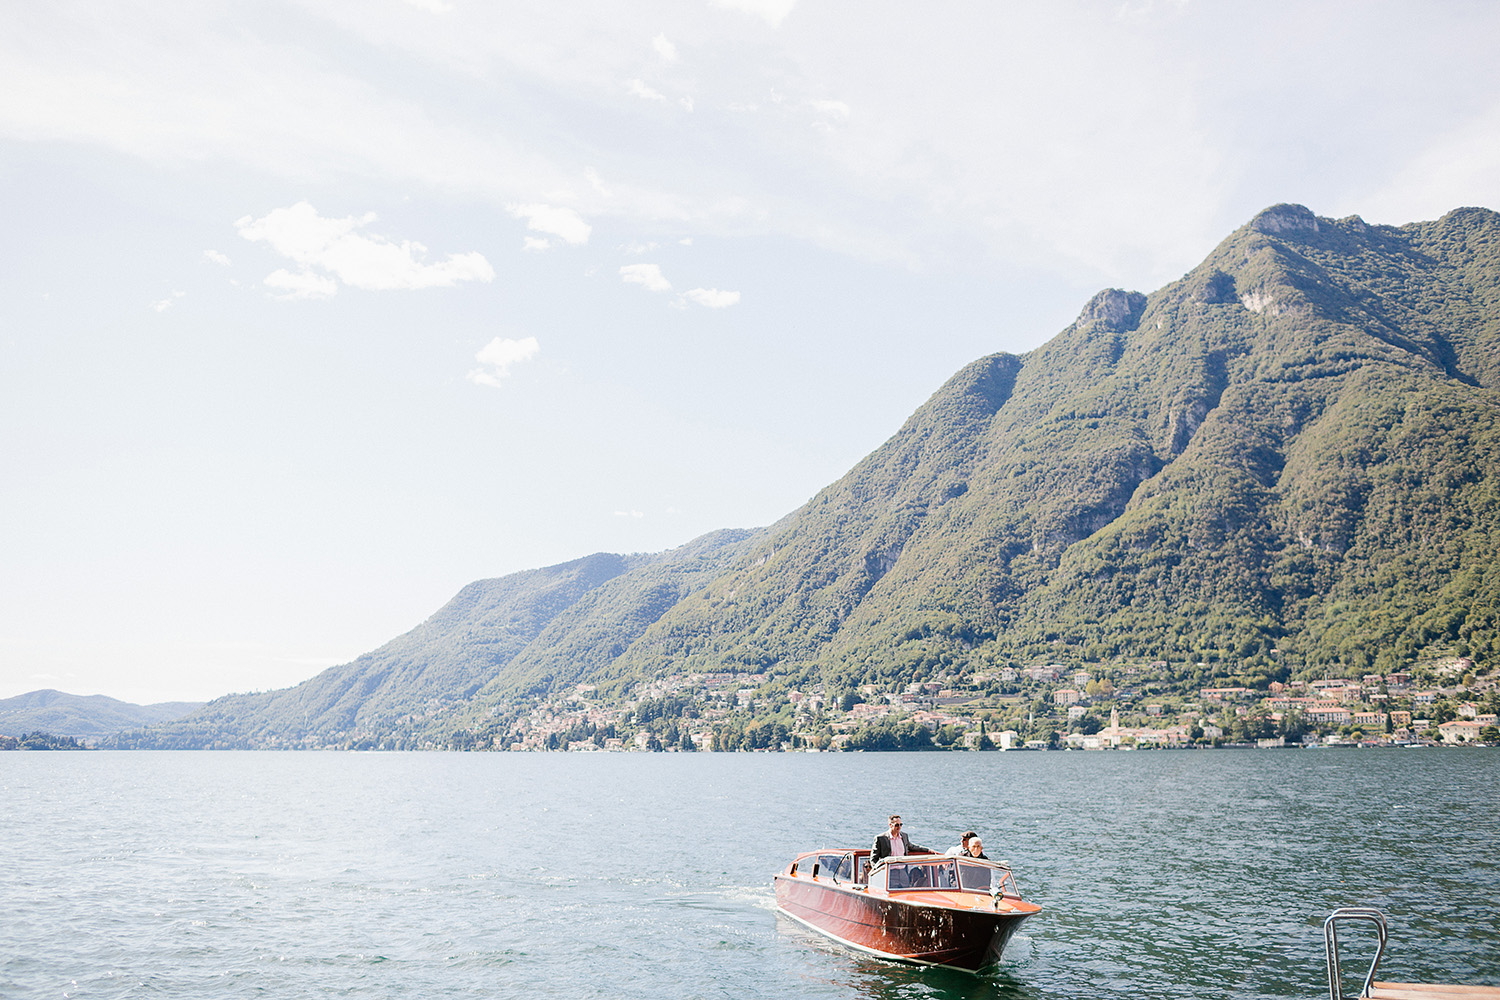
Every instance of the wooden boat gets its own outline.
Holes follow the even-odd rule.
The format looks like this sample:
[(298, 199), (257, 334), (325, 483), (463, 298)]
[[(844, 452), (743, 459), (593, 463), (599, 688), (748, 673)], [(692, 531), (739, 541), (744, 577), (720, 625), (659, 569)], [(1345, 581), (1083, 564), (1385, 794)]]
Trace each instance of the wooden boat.
[(773, 878), (778, 911), (851, 948), (892, 960), (976, 971), (999, 960), (1010, 937), (1025, 919), (1042, 908), (1021, 898), (1011, 869), (1003, 863), (941, 855), (912, 855), (884, 859), (871, 869), (869, 849), (831, 849), (802, 853)]

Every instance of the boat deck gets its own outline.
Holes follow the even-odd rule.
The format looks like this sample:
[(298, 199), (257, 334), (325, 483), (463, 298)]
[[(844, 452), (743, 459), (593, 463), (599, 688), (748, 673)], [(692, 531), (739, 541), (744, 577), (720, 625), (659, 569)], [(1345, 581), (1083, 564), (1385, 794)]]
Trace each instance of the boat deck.
[(998, 898), (993, 900), (990, 896), (970, 892), (934, 890), (912, 891), (895, 890), (887, 894), (890, 899), (912, 904), (991, 912), (1007, 912), (1030, 913), (1040, 911), (1039, 906), (1016, 899)]
[(1342, 981), (1340, 970), (1337, 925), (1342, 922), (1367, 922), (1373, 925), (1377, 938), (1377, 949), (1370, 964), (1357, 1000), (1500, 1000), (1500, 986), (1382, 982), (1374, 979), (1387, 945), (1389, 932), (1384, 914), (1371, 907), (1344, 907), (1336, 910), (1324, 921), (1324, 930), (1330, 1000), (1343, 1000)]
[(1500, 1000), (1500, 986), (1437, 984), (1421, 984), (1386, 982), (1373, 982), (1367, 996), (1371, 1000)]

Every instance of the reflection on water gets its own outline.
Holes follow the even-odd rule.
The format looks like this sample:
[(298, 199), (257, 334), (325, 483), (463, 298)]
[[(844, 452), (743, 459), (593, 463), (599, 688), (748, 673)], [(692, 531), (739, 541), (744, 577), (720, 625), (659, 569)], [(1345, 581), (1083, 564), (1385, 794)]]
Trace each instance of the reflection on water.
[(853, 959), (847, 984), (854, 996), (878, 1000), (1007, 1000), (1030, 1000), (1040, 995), (1002, 966), (998, 970), (978, 975), (940, 968), (923, 968), (862, 957)]

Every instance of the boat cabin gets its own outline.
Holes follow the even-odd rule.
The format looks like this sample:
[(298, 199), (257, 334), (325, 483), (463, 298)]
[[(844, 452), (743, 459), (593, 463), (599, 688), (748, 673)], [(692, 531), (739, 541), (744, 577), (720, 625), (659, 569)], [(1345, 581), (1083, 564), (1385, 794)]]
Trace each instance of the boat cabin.
[(1005, 884), (1012, 878), (1009, 869), (989, 862), (936, 855), (909, 855), (885, 860), (867, 877), (870, 888), (884, 889), (889, 892), (931, 890), (975, 892), (990, 895), (1007, 893), (1017, 895), (1014, 885)]
[(791, 864), (788, 874), (795, 875), (801, 873), (816, 879), (829, 879), (837, 883), (844, 883), (862, 886), (867, 884), (870, 862), (870, 850), (834, 850), (799, 855)]
[(969, 892), (1020, 897), (1011, 871), (1007, 866), (988, 861), (942, 855), (908, 855), (884, 859), (871, 870), (869, 850), (834, 850), (800, 854), (786, 873), (850, 887), (872, 889), (883, 893), (930, 890)]

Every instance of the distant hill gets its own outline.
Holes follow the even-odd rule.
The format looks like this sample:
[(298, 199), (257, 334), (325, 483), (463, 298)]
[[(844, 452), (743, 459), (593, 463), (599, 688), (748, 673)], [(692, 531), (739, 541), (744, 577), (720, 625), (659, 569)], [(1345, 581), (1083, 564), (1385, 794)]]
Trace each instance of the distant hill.
[(142, 706), (99, 695), (79, 697), (47, 688), (0, 701), (0, 735), (18, 737), (25, 733), (40, 732), (92, 741), (123, 731), (176, 720), (203, 706), (204, 702), (171, 702)]
[(1013, 663), (1163, 661), (1184, 689), (1217, 678), (1263, 687), (1271, 678), (1393, 670), (1445, 654), (1500, 661), (1500, 214), (1475, 207), (1399, 228), (1318, 217), (1302, 206), (1279, 205), (1258, 214), (1182, 278), (1150, 294), (1105, 289), (1086, 304), (1076, 321), (1035, 352), (986, 356), (957, 373), (886, 443), (799, 509), (764, 530), (720, 533), (657, 556), (603, 556), (471, 585), (429, 622), (379, 650), (287, 691), (218, 699), (187, 720), (154, 730), (142, 745), (282, 745), (391, 730), (447, 713), (448, 724), (482, 729), (523, 699), (589, 680), (616, 694), (653, 675), (689, 671), (768, 672), (771, 690), (819, 682), (830, 692), (964, 674)]
[(544, 692), (604, 669), (665, 611), (726, 569), (752, 536), (748, 531), (717, 531), (666, 553), (625, 556), (601, 553), (559, 565), (471, 583), (422, 625), (350, 663), (330, 668), (300, 686), (266, 693), (230, 695), (210, 702), (191, 717), (141, 735), (122, 737), (114, 745), (156, 747), (297, 747), (336, 737), (424, 728), (424, 720), (472, 699), (484, 686), (504, 675), (506, 686)]

